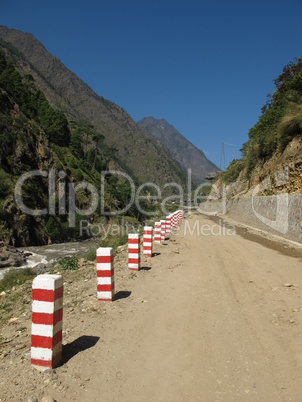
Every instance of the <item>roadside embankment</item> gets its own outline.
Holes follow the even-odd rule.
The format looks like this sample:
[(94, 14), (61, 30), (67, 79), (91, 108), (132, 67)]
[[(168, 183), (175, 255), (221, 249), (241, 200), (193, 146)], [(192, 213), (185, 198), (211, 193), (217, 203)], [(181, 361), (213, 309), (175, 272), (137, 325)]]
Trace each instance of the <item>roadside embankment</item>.
[(295, 242), (302, 243), (302, 233), (301, 229), (302, 225), (302, 194), (297, 194), (293, 195), (289, 194), (279, 194), (281, 195), (263, 196), (254, 196), (230, 199), (210, 200), (200, 205), (200, 212), (206, 214), (222, 216), (235, 222), (250, 226), (255, 228), (284, 238)]

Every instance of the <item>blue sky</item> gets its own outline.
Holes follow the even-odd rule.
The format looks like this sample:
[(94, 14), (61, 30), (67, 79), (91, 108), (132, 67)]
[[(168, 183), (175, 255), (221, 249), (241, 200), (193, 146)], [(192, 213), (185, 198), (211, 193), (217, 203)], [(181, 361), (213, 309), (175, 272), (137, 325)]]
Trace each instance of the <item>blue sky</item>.
[(221, 145), (224, 141), (225, 166), (235, 157), (240, 157), (240, 148), (247, 139), (249, 129), (256, 123), (267, 95), (274, 91), (273, 79), (277, 77), (288, 62), (302, 55), (302, 32), (301, 28), (302, 4), (301, 0), (213, 0), (209, 1), (131, 0), (92, 1), (66, 0), (39, 1), (31, 0), (0, 0), (0, 24), (31, 33), (53, 54), (84, 81), (97, 93), (124, 108), (135, 121), (147, 116), (164, 118), (195, 145), (204, 151), (208, 158), (220, 166)]

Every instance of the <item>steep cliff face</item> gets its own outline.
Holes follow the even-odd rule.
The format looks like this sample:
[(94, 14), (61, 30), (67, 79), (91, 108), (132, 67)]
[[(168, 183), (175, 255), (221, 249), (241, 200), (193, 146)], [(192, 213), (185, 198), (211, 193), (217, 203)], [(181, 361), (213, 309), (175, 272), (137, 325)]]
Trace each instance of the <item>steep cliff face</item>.
[(60, 60), (49, 53), (38, 40), (30, 34), (0, 26), (0, 46), (13, 60), (18, 70), (25, 74), (30, 74), (34, 77), (35, 83), (43, 92), (52, 106), (62, 109), (69, 120), (79, 120), (88, 122), (94, 126), (99, 135), (103, 135), (107, 145), (114, 149), (121, 168), (125, 168), (129, 173), (142, 182), (149, 181), (162, 185), (167, 182), (174, 181), (184, 185), (185, 175), (181, 167), (161, 145), (160, 141), (150, 135), (145, 131), (139, 128), (127, 113), (118, 106), (98, 95), (74, 74), (63, 65)]
[(160, 140), (163, 145), (167, 148), (175, 160), (186, 170), (191, 169), (192, 171), (192, 176), (197, 183), (202, 181), (210, 173), (219, 169), (212, 162), (207, 159), (202, 151), (198, 149), (180, 133), (164, 119), (156, 119), (153, 117), (146, 117), (137, 122), (138, 126), (142, 127), (156, 138)]

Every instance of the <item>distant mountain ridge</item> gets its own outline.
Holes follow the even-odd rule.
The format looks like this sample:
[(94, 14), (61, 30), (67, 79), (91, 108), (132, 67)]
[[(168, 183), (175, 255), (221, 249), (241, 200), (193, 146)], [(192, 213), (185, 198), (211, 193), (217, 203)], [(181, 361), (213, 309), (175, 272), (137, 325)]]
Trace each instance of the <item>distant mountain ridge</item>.
[(158, 138), (169, 151), (175, 160), (179, 163), (182, 168), (186, 170), (190, 168), (192, 169), (192, 177), (198, 182), (204, 180), (209, 173), (220, 170), (216, 165), (207, 159), (203, 152), (196, 147), (188, 140), (175, 128), (164, 119), (156, 119), (153, 117), (146, 117), (137, 122), (138, 126), (143, 128), (155, 137)]
[[(74, 120), (87, 122), (92, 124), (100, 135), (104, 136), (105, 143), (114, 151), (120, 167), (140, 182), (152, 182), (161, 186), (172, 181), (185, 185), (185, 173), (180, 166), (162, 146), (158, 139), (138, 127), (128, 114), (122, 108), (98, 95), (93, 90), (61, 63), (59, 59), (50, 54), (40, 42), (31, 34), (0, 26), (0, 48), (13, 60), (14, 64), (22, 75), (29, 74), (34, 78), (36, 86), (41, 89), (52, 106), (63, 110), (69, 121)], [(90, 138), (86, 138), (87, 146), (94, 146)]]

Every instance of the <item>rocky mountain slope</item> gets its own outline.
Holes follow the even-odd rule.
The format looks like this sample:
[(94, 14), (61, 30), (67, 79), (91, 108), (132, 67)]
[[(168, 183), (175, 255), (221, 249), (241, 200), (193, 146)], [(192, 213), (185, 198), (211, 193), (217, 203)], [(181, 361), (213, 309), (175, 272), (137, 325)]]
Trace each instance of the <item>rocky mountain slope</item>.
[[(69, 120), (83, 121), (93, 125), (98, 134), (104, 136), (104, 141), (111, 149), (115, 153), (119, 166), (132, 176), (142, 182), (148, 181), (162, 185), (167, 182), (174, 181), (184, 185), (185, 177), (184, 171), (162, 147), (160, 141), (150, 135), (145, 131), (139, 128), (127, 113), (120, 107), (98, 95), (87, 85), (61, 63), (59, 59), (49, 53), (39, 41), (30, 34), (0, 26), (0, 46), (12, 59), (18, 70), (23, 74), (29, 74), (35, 79), (35, 85), (43, 91), (47, 99), (53, 107), (62, 109)], [(89, 134), (86, 139), (87, 147), (93, 145)]]
[[(0, 224), (0, 240), (16, 246), (64, 241), (80, 237), (79, 220), (85, 218), (79, 210), (87, 208), (91, 203), (91, 192), (84, 187), (75, 187), (82, 184), (88, 183), (100, 192), (101, 175), (99, 171), (117, 163), (116, 158), (104, 143), (102, 136), (95, 134), (92, 139), (94, 147), (89, 150), (79, 135), (85, 128), (82, 123), (73, 122), (70, 126), (63, 112), (50, 106), (42, 91), (35, 86), (31, 76), (22, 76), (15, 68), (11, 60), (0, 50)], [(106, 191), (102, 201), (99, 197), (95, 208), (89, 215), (89, 219), (103, 219), (99, 215), (102, 205), (105, 211), (121, 210), (127, 205), (131, 194), (130, 185), (118, 179), (113, 175), (106, 175), (104, 183)], [(0, 263), (9, 259), (6, 248), (2, 250), (4, 245), (0, 241)], [(140, 212), (132, 205), (127, 215), (140, 219)]]
[(242, 158), (233, 161), (215, 182), (211, 194), (213, 198), (204, 203), (203, 208), (204, 212), (219, 213), (227, 213), (228, 218), (287, 239), (302, 243), (301, 222), (302, 188), (302, 57), (284, 66), (282, 73), (274, 80), (275, 86), (275, 92), (269, 96), (265, 104), (261, 109), (262, 113), (257, 122), (248, 132), (249, 140), (242, 145)]
[(160, 140), (169, 151), (175, 160), (186, 170), (190, 168), (192, 169), (192, 176), (197, 183), (199, 183), (211, 172), (219, 170), (212, 162), (207, 159), (203, 152), (196, 147), (171, 125), (164, 119), (156, 119), (153, 117), (146, 117), (137, 122), (138, 126), (142, 127), (156, 138)]
[[(298, 194), (302, 192), (301, 181), (302, 109), (302, 59), (298, 58), (284, 67), (282, 73), (274, 80), (275, 86), (275, 92), (269, 96), (265, 104), (261, 109), (262, 113), (257, 123), (248, 132), (249, 140), (242, 145), (242, 159), (234, 160), (222, 174), (220, 180), (226, 184), (236, 183), (236, 190), (231, 193), (235, 196), (244, 193), (249, 193), (254, 187), (262, 184), (270, 178), (271, 184), (268, 195), (275, 194), (280, 190), (293, 194)], [(280, 180), (280, 176), (286, 174), (286, 180)]]

